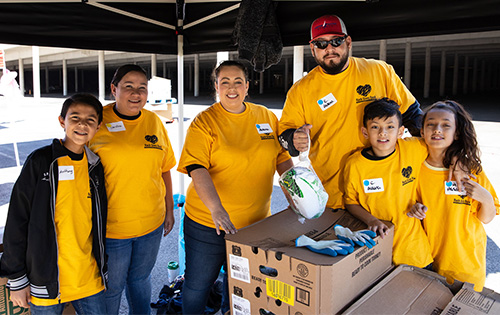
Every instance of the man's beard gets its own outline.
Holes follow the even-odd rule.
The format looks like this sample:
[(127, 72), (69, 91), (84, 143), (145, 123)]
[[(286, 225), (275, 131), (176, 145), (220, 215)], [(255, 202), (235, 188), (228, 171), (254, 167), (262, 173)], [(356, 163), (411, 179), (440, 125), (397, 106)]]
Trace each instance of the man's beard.
[(333, 75), (338, 74), (342, 72), (344, 67), (348, 61), (348, 54), (346, 51), (346, 55), (340, 56), (339, 54), (340, 60), (337, 64), (334, 64), (330, 59), (328, 63), (328, 64), (323, 60), (319, 60), (315, 55), (314, 57), (316, 61), (327, 74)]

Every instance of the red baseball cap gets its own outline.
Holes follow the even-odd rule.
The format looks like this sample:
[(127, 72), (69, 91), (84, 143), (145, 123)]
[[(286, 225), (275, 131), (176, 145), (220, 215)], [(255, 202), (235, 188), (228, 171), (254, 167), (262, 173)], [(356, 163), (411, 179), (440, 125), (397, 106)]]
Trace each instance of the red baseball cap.
[(318, 37), (326, 35), (347, 35), (347, 31), (344, 23), (338, 16), (334, 15), (326, 15), (316, 19), (311, 26), (311, 41), (316, 39)]

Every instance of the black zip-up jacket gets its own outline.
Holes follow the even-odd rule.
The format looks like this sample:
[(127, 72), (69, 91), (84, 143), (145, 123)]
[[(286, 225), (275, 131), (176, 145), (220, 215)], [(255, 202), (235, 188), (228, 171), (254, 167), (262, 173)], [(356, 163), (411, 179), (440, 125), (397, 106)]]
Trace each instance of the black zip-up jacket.
[[(51, 145), (43, 147), (32, 152), (26, 161), (19, 177), (14, 186), (10, 201), (8, 215), (4, 233), (4, 251), (0, 263), (0, 276), (9, 278), (8, 285), (11, 290), (20, 290), (30, 285), (31, 294), (37, 298), (56, 299), (59, 295), (58, 245), (54, 218), (58, 180), (58, 166), (57, 159), (63, 156), (67, 156), (67, 152), (58, 139), (54, 139)], [(98, 156), (85, 146), (85, 151), (87, 155), (92, 205), (92, 219), (93, 253), (105, 286), (107, 286), (107, 257), (105, 253), (105, 245), (107, 210), (107, 200), (105, 188), (103, 167)]]

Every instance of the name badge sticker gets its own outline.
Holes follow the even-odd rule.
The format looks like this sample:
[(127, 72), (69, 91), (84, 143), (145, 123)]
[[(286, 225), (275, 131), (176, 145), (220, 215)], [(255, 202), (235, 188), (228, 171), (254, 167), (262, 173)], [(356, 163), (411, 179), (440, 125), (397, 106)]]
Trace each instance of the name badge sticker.
[(383, 180), (382, 178), (375, 178), (373, 179), (369, 179), (363, 180), (364, 193), (368, 193), (380, 192), (384, 191), (384, 187)]
[(268, 123), (264, 123), (262, 124), (256, 124), (256, 127), (259, 134), (266, 134), (273, 133), (273, 131), (271, 127)]
[(115, 132), (124, 131), (126, 130), (124, 125), (122, 121), (120, 121), (116, 122), (106, 123), (106, 126), (109, 132)]
[(337, 101), (335, 97), (334, 97), (332, 93), (329, 93), (329, 94), (322, 98), (317, 101), (317, 103), (322, 110), (324, 111), (332, 106), (337, 103)]
[(446, 195), (464, 195), (466, 194), (464, 190), (460, 191), (459, 192), (458, 187), (456, 181), (444, 181), (444, 190)]
[(72, 166), (58, 166), (58, 172), (59, 170), (58, 179), (59, 181), (68, 180), (74, 180), (74, 167)]

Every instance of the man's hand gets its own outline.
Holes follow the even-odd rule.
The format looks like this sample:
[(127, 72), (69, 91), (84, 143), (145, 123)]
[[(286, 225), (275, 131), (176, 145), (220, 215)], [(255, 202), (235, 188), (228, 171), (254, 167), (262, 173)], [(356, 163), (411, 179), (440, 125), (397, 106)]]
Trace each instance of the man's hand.
[(14, 291), (10, 290), (10, 299), (12, 302), (14, 306), (20, 306), (24, 308), (29, 308), (29, 302), (31, 301), (30, 290), (30, 286), (28, 286), (20, 290)]
[(310, 131), (309, 131), (312, 127), (313, 126), (309, 124), (305, 124), (294, 132), (293, 139), (293, 144), (296, 149), (300, 152), (308, 151), (309, 147), (309, 135)]
[(408, 211), (407, 216), (418, 219), (419, 220), (423, 220), (426, 216), (427, 207), (422, 204), (417, 202), (417, 203), (413, 205), (409, 212)]

